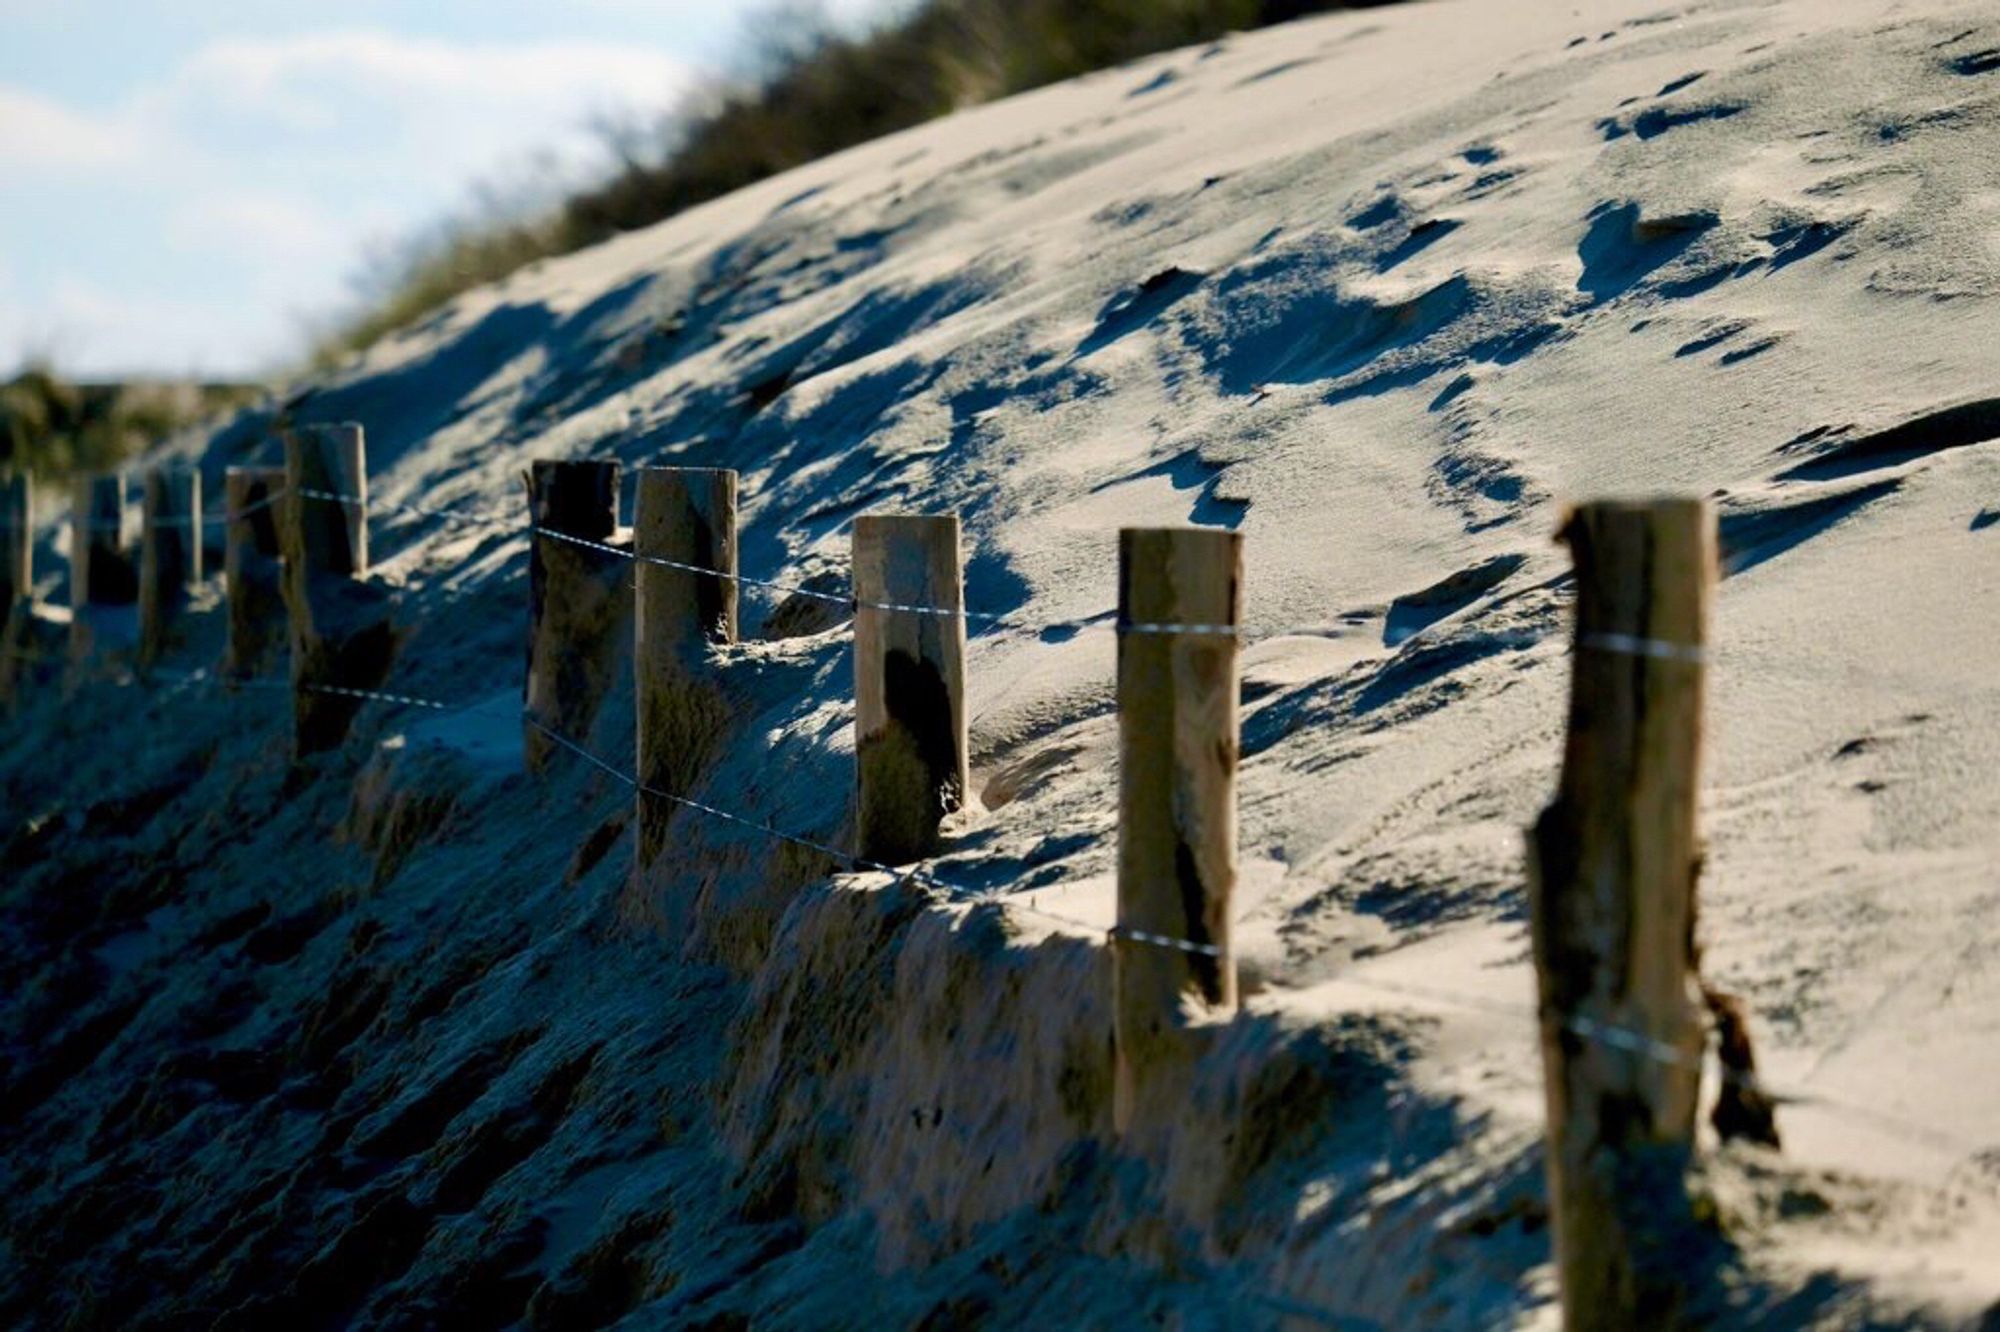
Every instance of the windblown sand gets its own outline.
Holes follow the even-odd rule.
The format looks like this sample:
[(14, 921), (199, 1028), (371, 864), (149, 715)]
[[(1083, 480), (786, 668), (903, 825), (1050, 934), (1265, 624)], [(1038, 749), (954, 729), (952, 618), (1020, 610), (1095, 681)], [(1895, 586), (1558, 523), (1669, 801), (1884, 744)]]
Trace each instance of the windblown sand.
[[(292, 767), (283, 691), (40, 679), (0, 737), (3, 802), (0, 1314), (12, 1325), (839, 1327), (1553, 1326), (1521, 834), (1552, 791), (1566, 705), (1566, 559), (1550, 538), (1566, 502), (1655, 491), (1714, 495), (1728, 555), (1715, 632), (1699, 939), (1708, 978), (1743, 997), (1780, 1108), (1783, 1154), (1711, 1149), (1703, 1178), (1728, 1255), (1703, 1296), (1720, 1322), (1764, 1326), (1992, 1326), (2000, 1311), (2000, 300), (2000, 4), (1729, 0), (1652, 10), (1612, 1), (1443, 0), (1295, 24), (1114, 70), (895, 136), (474, 294), (283, 400), (174, 446), (206, 467), (276, 459), (274, 417), (366, 425), (379, 567), (415, 632), (389, 687), (476, 711), (370, 707), (345, 751)], [(519, 772), (527, 462), (584, 456), (741, 469), (746, 574), (844, 587), (849, 520), (867, 510), (957, 511), (966, 522), (968, 604), (1009, 619), (972, 639), (974, 808), (934, 874), (1009, 908), (827, 871), (821, 857), (688, 811), (666, 872), (633, 880), (629, 790), (578, 760), (538, 783)], [(1108, 963), (1116, 800), (1112, 611), (1117, 527), (1190, 522), (1238, 527), (1248, 539), (1239, 923), (1250, 995), (1187, 1091), (1120, 1144), (1109, 1134)], [(846, 839), (852, 715), (846, 628), (753, 592), (725, 669), (741, 712), (701, 799), (834, 844)], [(224, 620), (210, 589), (171, 668), (212, 666)], [(629, 768), (629, 688), (580, 741)], [(36, 554), (48, 598), (64, 601), (54, 528)], [(424, 518), (401, 503), (493, 516), (494, 527)]]

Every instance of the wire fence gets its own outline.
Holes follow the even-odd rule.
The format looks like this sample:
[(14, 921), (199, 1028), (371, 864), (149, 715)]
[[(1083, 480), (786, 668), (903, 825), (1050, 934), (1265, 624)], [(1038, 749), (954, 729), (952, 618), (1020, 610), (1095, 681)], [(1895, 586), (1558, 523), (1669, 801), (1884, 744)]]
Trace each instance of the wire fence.
[[(1219, 946), (1115, 925), (1108, 927), (998, 889), (977, 889), (954, 883), (923, 864), (889, 865), (820, 838), (780, 828), (765, 820), (695, 798), (654, 787), (519, 708), (521, 722), (595, 770), (633, 791), (827, 857), (852, 872), (880, 875), (894, 882), (917, 884), (935, 891), (951, 905), (1009, 910), (1095, 936), (1211, 957), (1224, 953)], [(1719, 1081), (1752, 1087), (1782, 1106), (1808, 1106), (1946, 1155), (1966, 1155), (1982, 1150), (1982, 1145), (1877, 1108), (1717, 1066)], [(154, 670), (135, 674), (136, 678), (233, 689), (301, 690), (441, 713), (503, 713), (493, 701), (454, 703), (397, 692), (300, 683), (277, 679)], [(1538, 1028), (1542, 1019), (1533, 1006), (1447, 987), (1390, 980), (1349, 972), (1336, 977), (1338, 983), (1391, 998), (1417, 1000)], [(1639, 1031), (1573, 1016), (1561, 1026), (1579, 1038), (1662, 1064), (1681, 1066), (1706, 1065), (1706, 1053), (1693, 1054)], [(46, 663), (57, 660), (40, 655), (30, 659)]]
[[(996, 889), (977, 889), (955, 884), (924, 864), (889, 865), (819, 838), (780, 828), (759, 818), (686, 795), (657, 788), (550, 727), (523, 707), (520, 722), (599, 772), (633, 791), (825, 856), (853, 872), (883, 875), (893, 881), (923, 885), (956, 905), (1010, 910), (1105, 939), (1217, 958), (1225, 951), (1217, 945), (1117, 925), (1105, 926)], [(611, 556), (859, 609), (940, 616), (1043, 633), (1058, 629), (1104, 627), (1123, 633), (1245, 636), (1236, 625), (1116, 623), (1106, 614), (1036, 623), (1014, 614), (980, 613), (961, 608), (867, 601), (791, 583), (666, 559), (532, 524), (525, 531)], [(1779, 1105), (1806, 1105), (1939, 1152), (1966, 1155), (1983, 1147), (1943, 1131), (1869, 1106), (1718, 1067), (1723, 1082), (1749, 1082)], [(455, 703), (400, 692), (274, 679), (148, 669), (134, 673), (138, 679), (239, 688), (297, 690), (440, 713), (493, 711), (493, 702)], [(1394, 998), (1415, 999), (1538, 1027), (1543, 1020), (1534, 1006), (1509, 1003), (1492, 996), (1349, 973), (1338, 982)], [(1665, 1065), (1705, 1064), (1707, 1053), (1692, 1054), (1643, 1032), (1574, 1016), (1561, 1023), (1564, 1030), (1582, 1039)], [(1621, 634), (1596, 633), (1577, 636), (1575, 649), (1703, 665), (1713, 658), (1709, 648)], [(344, 505), (382, 507), (462, 525), (524, 530), (512, 519), (411, 505), (392, 505), (332, 491), (300, 489), (301, 498)], [(1504, 645), (1535, 646), (1555, 637), (1553, 631), (1486, 635)], [(66, 661), (6, 646), (4, 655), (43, 664)], [(1266, 637), (1315, 632), (1312, 628), (1267, 631)], [(282, 492), (264, 497), (254, 508), (266, 507), (284, 497)]]

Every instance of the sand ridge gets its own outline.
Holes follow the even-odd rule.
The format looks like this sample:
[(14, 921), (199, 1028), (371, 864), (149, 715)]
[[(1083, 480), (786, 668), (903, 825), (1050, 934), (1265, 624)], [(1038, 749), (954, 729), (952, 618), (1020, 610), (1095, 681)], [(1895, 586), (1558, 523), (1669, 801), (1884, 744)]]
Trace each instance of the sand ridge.
[[(288, 772), (281, 696), (102, 686), (32, 703), (5, 733), (9, 1017), (7, 1308), (49, 1315), (27, 1272), (83, 1273), (104, 1321), (164, 1308), (253, 1322), (312, 1307), (373, 1324), (427, 1309), (660, 1326), (932, 1325), (1062, 1315), (1084, 1324), (1534, 1326), (1551, 1318), (1520, 836), (1553, 787), (1566, 681), (1560, 506), (1583, 497), (1671, 490), (1716, 496), (1728, 564), (1716, 621), (1701, 939), (1709, 975), (1744, 998), (1782, 1105), (1785, 1157), (1721, 1156), (1708, 1181), (1736, 1247), (1714, 1283), (1724, 1322), (1966, 1324), (1994, 1306), (2000, 971), (1990, 962), (2000, 827), (1995, 410), (1986, 358), (2000, 281), (1987, 163), (2000, 127), (2000, 16), (1989, 3), (1756, 0), (1660, 6), (1444, 0), (1296, 24), (1142, 62), (894, 136), (472, 294), (278, 403), (174, 446), (207, 469), (270, 458), (272, 418), (366, 424), (380, 568), (416, 627), (391, 689), (493, 708), (445, 717), (372, 709), (348, 751)], [(1009, 620), (972, 638), (973, 789), (984, 795), (932, 869), (939, 880), (1100, 926), (1110, 923), (1116, 808), (1109, 619), (1116, 526), (1193, 520), (1248, 538), (1240, 927), (1253, 994), (1182, 1105), (1121, 1152), (1106, 1140), (1104, 952), (1090, 930), (865, 878), (828, 882), (821, 857), (686, 811), (674, 875), (629, 883), (628, 791), (587, 764), (529, 783), (505, 704), (518, 685), (525, 552), (518, 475), (530, 458), (602, 455), (742, 470), (745, 572), (843, 588), (849, 521), (869, 509), (955, 509), (967, 524), (967, 604)], [(755, 593), (728, 666), (742, 721), (700, 798), (838, 844), (853, 753), (846, 639)], [(629, 771), (631, 703), (615, 695), (583, 744)], [(219, 646), (209, 613), (179, 667)], [(394, 507), (493, 515), (490, 528)]]

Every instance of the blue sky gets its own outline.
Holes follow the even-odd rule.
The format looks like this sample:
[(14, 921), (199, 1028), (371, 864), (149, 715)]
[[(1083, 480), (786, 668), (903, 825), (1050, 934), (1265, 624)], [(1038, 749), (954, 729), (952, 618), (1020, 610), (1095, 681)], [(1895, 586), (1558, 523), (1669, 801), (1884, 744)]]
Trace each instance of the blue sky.
[[(729, 58), (747, 7), (715, 0), (0, 0), (0, 374), (32, 355), (50, 355), (68, 373), (249, 375), (296, 360), (306, 319), (340, 308), (365, 255), (465, 203), (475, 181), (522, 179), (535, 152), (552, 153), (561, 173), (586, 171), (597, 158), (588, 125), (595, 115), (656, 111)], [(874, 0), (837, 0), (827, 8), (846, 18), (879, 7)]]

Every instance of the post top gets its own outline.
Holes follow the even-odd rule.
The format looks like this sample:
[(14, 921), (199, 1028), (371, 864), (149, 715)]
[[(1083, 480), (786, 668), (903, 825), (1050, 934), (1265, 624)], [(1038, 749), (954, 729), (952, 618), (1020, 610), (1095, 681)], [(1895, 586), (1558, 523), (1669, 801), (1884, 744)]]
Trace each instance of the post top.
[(734, 477), (738, 475), (737, 469), (716, 467), (695, 467), (661, 464), (643, 464), (634, 469), (636, 474), (642, 478), (649, 474), (717, 475)]
[(856, 532), (898, 528), (922, 528), (936, 526), (948, 526), (955, 531), (960, 521), (957, 514), (934, 515), (911, 513), (868, 513), (854, 517), (854, 528)]
[(1704, 513), (1711, 505), (1706, 497), (1681, 494), (1654, 494), (1649, 495), (1615, 496), (1580, 501), (1570, 505), (1568, 511), (1572, 514), (1587, 511), (1615, 515), (1646, 514), (1669, 518)]

